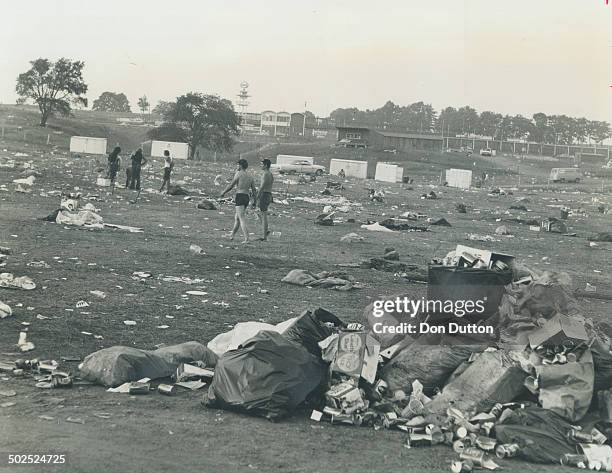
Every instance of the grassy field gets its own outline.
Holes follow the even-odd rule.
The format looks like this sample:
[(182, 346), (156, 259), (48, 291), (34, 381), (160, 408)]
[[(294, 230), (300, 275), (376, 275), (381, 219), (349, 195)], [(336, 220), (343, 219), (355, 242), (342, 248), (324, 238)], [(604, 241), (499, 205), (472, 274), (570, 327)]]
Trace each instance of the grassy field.
[[(443, 256), (459, 242), (515, 255), (519, 261), (534, 268), (568, 272), (575, 288), (583, 289), (587, 282), (608, 291), (611, 285), (612, 243), (590, 246), (586, 238), (595, 232), (612, 230), (612, 218), (595, 210), (601, 201), (610, 210), (610, 180), (588, 179), (579, 185), (547, 185), (546, 178), (551, 163), (521, 162), (517, 172), (512, 158), (466, 160), (447, 154), (392, 155), (394, 161), (405, 161), (406, 173), (416, 180), (411, 186), (347, 179), (345, 191), (335, 193), (363, 206), (355, 206), (332, 228), (312, 224), (324, 206), (290, 199), (294, 197), (317, 197), (325, 187), (326, 178), (300, 186), (279, 178), (275, 188), (289, 198), (289, 206), (276, 202), (271, 211), (271, 229), (282, 234), (266, 243), (234, 244), (225, 238), (233, 222), (233, 205), (223, 202), (217, 211), (197, 210), (198, 193), (215, 199), (223, 187), (213, 185), (216, 174), (228, 179), (232, 173), (231, 155), (217, 162), (177, 162), (175, 179), (196, 196), (193, 200), (156, 194), (161, 182), (161, 162), (155, 162), (143, 172), (144, 190), (135, 205), (133, 192), (118, 188), (114, 195), (96, 186), (90, 161), (70, 157), (66, 149), (70, 134), (107, 133), (128, 147), (142, 139), (142, 130), (71, 119), (53, 120), (48, 130), (36, 129), (35, 115), (26, 113), (7, 119), (8, 110), (0, 106), (0, 118), (16, 126), (0, 142), (0, 163), (13, 158), (16, 168), (0, 168), (0, 245), (13, 249), (2, 271), (33, 277), (38, 286), (34, 291), (0, 290), (0, 299), (14, 308), (14, 317), (0, 320), (0, 361), (22, 358), (15, 345), (20, 331), (27, 329), (29, 338), (37, 347), (26, 356), (42, 358), (83, 357), (98, 349), (120, 344), (146, 349), (192, 340), (205, 343), (238, 322), (253, 320), (277, 323), (310, 308), (325, 307), (347, 322), (360, 321), (363, 308), (378, 296), (405, 293), (417, 298), (426, 295), (426, 285), (410, 283), (391, 273), (355, 268), (343, 268), (366, 287), (349, 293), (289, 286), (279, 282), (291, 269), (327, 270), (382, 254), (385, 247), (396, 247), (403, 261), (424, 265), (434, 256)], [(0, 453), (67, 453), (69, 463), (61, 468), (46, 467), (45, 471), (93, 472), (114, 471), (260, 471), (327, 472), (333, 469), (364, 472), (443, 472), (454, 457), (450, 448), (404, 448), (401, 432), (312, 423), (305, 412), (278, 424), (199, 406), (203, 393), (181, 393), (175, 397), (112, 395), (99, 387), (83, 386), (65, 390), (37, 390), (31, 378), (0, 377), (0, 390), (15, 390), (14, 406), (0, 408)], [(145, 233), (129, 233), (116, 230), (89, 230), (40, 221), (59, 206), (59, 197), (52, 192), (66, 190), (99, 197), (92, 202), (106, 222), (142, 227)], [(576, 237), (530, 231), (527, 225), (507, 223), (513, 237), (495, 236), (496, 242), (465, 242), (467, 234), (493, 235), (499, 219), (515, 216), (536, 219), (559, 215), (559, 206), (568, 206), (575, 211), (567, 223)], [(376, 233), (360, 229), (360, 222), (398, 214), (409, 210), (447, 219), (453, 227), (433, 227), (427, 233)], [(514, 188), (513, 195), (489, 196), (487, 188), (464, 191), (438, 186), (440, 172), (451, 165), (490, 173), (489, 187)], [(350, 152), (319, 145), (277, 145), (264, 152), (313, 155), (322, 163), (333, 157), (349, 157)], [(584, 315), (600, 319), (611, 313), (612, 302), (585, 298), (581, 303)], [(21, 176), (26, 162), (39, 173), (31, 193), (18, 193), (12, 181)], [(506, 460), (504, 470), (522, 472), (559, 471), (560, 466), (544, 467)], [(371, 203), (366, 198), (369, 187), (386, 189), (386, 203)], [(206, 281), (195, 285), (162, 281), (163, 276), (183, 276)], [(340, 238), (351, 231), (366, 237), (363, 243), (341, 244)], [(528, 212), (508, 210), (520, 198), (526, 198)], [(201, 245), (207, 255), (195, 256), (188, 251), (191, 244)], [(423, 201), (418, 196), (433, 189), (440, 199)], [(369, 152), (363, 157), (372, 160), (389, 158), (388, 154)], [(251, 233), (261, 232), (251, 211), (249, 221)], [(465, 215), (453, 211), (459, 201), (468, 207)], [(132, 277), (136, 270), (152, 274), (145, 280)], [(106, 299), (98, 299), (89, 293), (96, 290), (105, 291)], [(209, 293), (205, 296), (186, 295), (193, 288)], [(91, 305), (83, 310), (74, 306), (80, 299)], [(83, 419), (84, 425), (66, 422), (69, 417)], [(68, 361), (61, 366), (74, 370), (78, 363)], [(18, 471), (42, 471), (21, 466)], [(135, 326), (124, 325), (125, 320), (137, 321)], [(46, 268), (31, 263), (45, 261)], [(46, 145), (49, 130), (53, 141)]]

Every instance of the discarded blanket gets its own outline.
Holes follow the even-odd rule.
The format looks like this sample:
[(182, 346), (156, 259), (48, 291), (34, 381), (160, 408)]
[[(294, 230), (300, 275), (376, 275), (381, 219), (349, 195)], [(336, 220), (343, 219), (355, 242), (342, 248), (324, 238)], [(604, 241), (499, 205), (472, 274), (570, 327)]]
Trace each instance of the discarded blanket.
[(354, 279), (342, 272), (330, 272), (324, 271), (320, 273), (316, 274), (311, 273), (305, 270), (298, 269), (294, 269), (287, 274), (281, 281), (291, 284), (302, 286), (329, 288), (342, 291), (346, 291), (363, 287), (358, 283)]
[(201, 361), (210, 367), (214, 367), (218, 357), (209, 349), (197, 342), (187, 342), (182, 344), (161, 348), (154, 351), (140, 350), (132, 347), (116, 346), (100, 350), (87, 356), (79, 367), (82, 378), (89, 381), (109, 387), (115, 387), (127, 382), (136, 381), (145, 377), (153, 379), (167, 377), (174, 373), (180, 364)]
[(72, 212), (65, 210), (60, 210), (57, 215), (56, 219), (56, 223), (70, 225), (92, 227), (102, 227), (103, 222), (103, 218), (96, 213), (86, 210), (76, 212)]
[(235, 410), (275, 420), (287, 416), (313, 392), (326, 378), (326, 366), (319, 357), (312, 354), (301, 344), (289, 340), (284, 336), (275, 332), (262, 331), (245, 343), (241, 348), (225, 353), (218, 361), (212, 383), (208, 391), (207, 397), (203, 402), (208, 407)]

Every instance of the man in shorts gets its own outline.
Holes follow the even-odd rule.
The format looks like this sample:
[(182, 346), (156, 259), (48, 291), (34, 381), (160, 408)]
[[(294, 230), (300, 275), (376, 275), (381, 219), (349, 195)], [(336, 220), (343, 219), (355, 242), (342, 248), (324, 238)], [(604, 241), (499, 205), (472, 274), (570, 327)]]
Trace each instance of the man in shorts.
[(246, 159), (240, 159), (237, 164), (237, 171), (232, 181), (222, 193), (220, 197), (224, 197), (232, 188), (236, 187), (235, 203), (235, 220), (230, 239), (233, 240), (235, 235), (241, 227), (244, 239), (242, 243), (249, 243), (249, 238), (248, 229), (246, 223), (246, 210), (250, 201), (250, 192), (256, 197), (257, 193), (253, 178), (247, 171), (248, 163)]
[(260, 241), (266, 241), (269, 234), (268, 215), (268, 209), (271, 202), (272, 204), (272, 189), (274, 178), (270, 169), (271, 167), (271, 161), (266, 158), (261, 161), (263, 172), (260, 183), (260, 188), (256, 200), (258, 204), (260, 212), (260, 218), (263, 228), (263, 235)]
[(170, 155), (169, 150), (164, 150), (164, 167), (163, 171), (164, 171), (162, 184), (159, 192), (161, 193), (166, 185), (166, 193), (169, 194), (170, 190), (170, 183), (171, 175), (173, 170), (174, 164), (173, 158)]

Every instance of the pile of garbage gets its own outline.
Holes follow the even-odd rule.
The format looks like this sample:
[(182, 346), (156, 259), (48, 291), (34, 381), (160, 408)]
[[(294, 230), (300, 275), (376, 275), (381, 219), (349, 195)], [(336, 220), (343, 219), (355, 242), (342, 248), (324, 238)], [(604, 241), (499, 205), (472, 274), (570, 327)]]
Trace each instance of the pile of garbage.
[[(496, 327), (496, 336), (484, 339), (443, 333), (379, 336), (369, 322), (347, 324), (326, 309), (305, 310), (301, 315), (277, 325), (252, 322), (237, 324), (231, 331), (219, 335), (206, 346), (192, 342), (151, 351), (127, 347), (112, 347), (92, 353), (80, 364), (78, 376), (61, 369), (55, 361), (24, 361), (9, 365), (0, 363), (0, 370), (19, 375), (30, 372), (40, 389), (67, 388), (79, 381), (105, 385), (111, 393), (146, 394), (154, 390), (168, 396), (180, 389), (195, 390), (209, 386), (202, 402), (208, 408), (227, 409), (277, 421), (304, 409), (313, 421), (399, 431), (405, 448), (443, 444), (454, 449), (458, 457), (450, 466), (453, 472), (470, 472), (474, 467), (497, 470), (499, 460), (514, 457), (537, 463), (553, 463), (612, 472), (612, 362), (610, 326), (584, 318), (571, 294), (569, 277), (562, 273), (539, 273), (519, 265), (511, 255), (457, 245), (456, 249), (428, 267), (428, 300), (449, 300), (485, 297), (483, 320)], [(354, 287), (353, 282), (330, 273), (315, 274), (295, 269), (283, 281), (308, 286)], [(387, 247), (381, 260), (389, 264), (398, 263), (399, 253)]]

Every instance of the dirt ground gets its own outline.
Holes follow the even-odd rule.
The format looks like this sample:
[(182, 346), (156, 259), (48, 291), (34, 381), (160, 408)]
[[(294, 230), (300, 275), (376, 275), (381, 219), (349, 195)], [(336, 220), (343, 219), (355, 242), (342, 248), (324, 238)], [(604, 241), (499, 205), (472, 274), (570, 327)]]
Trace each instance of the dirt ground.
[[(14, 316), (0, 321), (0, 362), (24, 357), (15, 347), (20, 331), (26, 330), (36, 349), (24, 355), (41, 359), (82, 358), (100, 348), (121, 344), (146, 349), (193, 340), (205, 343), (238, 322), (253, 320), (277, 323), (310, 308), (325, 307), (347, 322), (361, 320), (362, 309), (377, 296), (407, 292), (417, 298), (426, 295), (426, 285), (411, 283), (395, 274), (338, 265), (359, 262), (362, 258), (382, 255), (384, 247), (395, 246), (403, 261), (425, 265), (435, 256), (443, 256), (458, 243), (510, 253), (529, 267), (568, 272), (575, 288), (583, 289), (587, 282), (604, 290), (611, 287), (612, 243), (590, 246), (586, 237), (595, 232), (612, 231), (612, 218), (595, 210), (600, 201), (610, 209), (611, 195), (600, 193), (601, 181), (588, 180), (578, 185), (547, 186), (542, 177), (552, 165), (539, 163), (522, 166), (521, 176), (503, 171), (510, 162), (491, 161), (489, 187), (515, 188), (513, 195), (489, 196), (486, 189), (463, 191), (436, 186), (440, 164), (424, 162), (410, 164), (414, 185), (364, 182), (348, 179), (344, 191), (333, 192), (364, 205), (339, 216), (343, 221), (330, 228), (312, 225), (324, 205), (293, 201), (292, 197), (319, 197), (328, 178), (304, 185), (276, 181), (277, 202), (288, 196), (290, 204), (274, 203), (271, 213), (271, 229), (282, 234), (266, 243), (234, 244), (225, 238), (233, 222), (233, 204), (224, 202), (217, 211), (197, 210), (198, 191), (215, 198), (222, 188), (213, 184), (216, 175), (231, 176), (230, 164), (177, 163), (176, 179), (194, 193), (194, 200), (158, 195), (161, 163), (144, 172), (144, 190), (135, 205), (135, 192), (117, 188), (115, 196), (96, 186), (89, 160), (69, 158), (65, 153), (27, 150), (28, 157), (13, 158), (20, 162), (32, 162), (39, 173), (31, 193), (17, 193), (12, 180), (19, 177), (21, 169), (0, 168), (0, 246), (13, 249), (2, 271), (32, 277), (38, 286), (34, 291), (0, 290), (0, 299), (14, 308)], [(405, 448), (403, 433), (311, 422), (304, 411), (279, 424), (200, 406), (205, 391), (183, 392), (174, 397), (114, 395), (97, 386), (76, 386), (71, 389), (44, 390), (35, 388), (33, 379), (0, 375), (0, 390), (14, 390), (18, 395), (0, 399), (16, 405), (0, 408), (0, 471), (104, 472), (109, 471), (149, 472), (156, 471), (208, 472), (263, 471), (327, 472), (335, 470), (366, 472), (446, 472), (454, 456), (451, 448)], [(59, 207), (59, 197), (48, 193), (64, 190), (100, 196), (93, 202), (106, 222), (141, 227), (144, 233), (76, 228), (38, 220)], [(453, 227), (432, 227), (429, 233), (379, 233), (362, 230), (359, 223), (347, 223), (349, 217), (361, 221), (399, 214), (409, 210), (447, 219)], [(344, 269), (366, 287), (349, 292), (288, 286), (279, 281), (294, 267), (314, 271)], [(497, 221), (507, 217), (540, 218), (557, 215), (564, 204), (576, 211), (567, 222), (575, 237), (531, 231), (527, 225)], [(62, 466), (10, 467), (5, 462), (8, 453), (66, 453), (68, 463)], [(601, 319), (611, 312), (612, 302), (586, 298), (580, 302), (585, 316)], [(560, 466), (543, 467), (516, 461), (502, 462), (505, 471), (559, 471)], [(387, 189), (385, 204), (365, 201), (369, 186)], [(162, 281), (162, 276), (183, 276), (205, 280), (195, 285)], [(351, 231), (366, 237), (363, 243), (341, 244), (340, 238)], [(494, 236), (495, 242), (465, 241), (468, 233)], [(496, 236), (494, 230), (503, 223), (514, 233), (512, 237)], [(508, 210), (523, 196), (529, 212)], [(420, 200), (419, 195), (433, 190), (441, 197), (436, 200)], [(188, 251), (191, 244), (201, 245), (206, 254), (195, 256)], [(453, 211), (457, 201), (467, 205), (466, 215)], [(251, 232), (260, 232), (252, 211), (249, 218)], [(186, 290), (207, 291), (207, 296), (187, 296)], [(151, 278), (133, 278), (133, 271), (147, 271)], [(89, 294), (97, 289), (106, 293), (105, 300)], [(81, 299), (91, 304), (82, 310), (74, 307)], [(62, 366), (75, 370), (78, 362), (63, 362)], [(124, 325), (125, 320), (137, 321), (135, 326)], [(43, 267), (30, 264), (45, 261)]]

